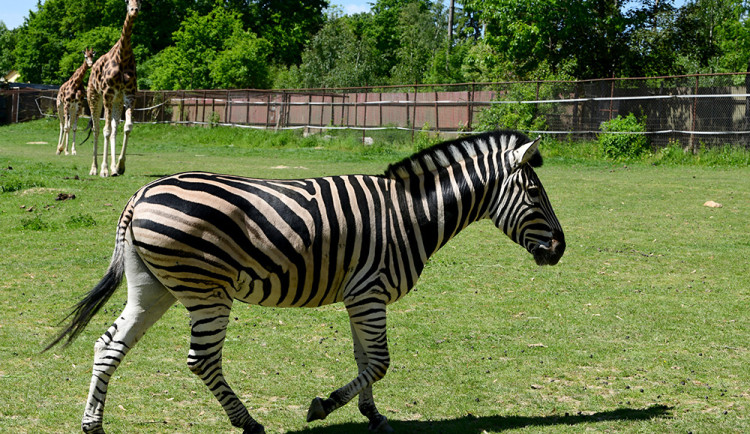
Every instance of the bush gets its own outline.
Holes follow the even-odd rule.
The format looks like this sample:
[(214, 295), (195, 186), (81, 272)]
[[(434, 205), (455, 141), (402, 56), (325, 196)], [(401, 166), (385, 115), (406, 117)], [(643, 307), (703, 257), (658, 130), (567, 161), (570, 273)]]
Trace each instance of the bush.
[(523, 103), (519, 102), (537, 100), (534, 84), (520, 84), (507, 91), (497, 93), (499, 98), (506, 102), (493, 105), (479, 113), (479, 130), (484, 131), (498, 129), (509, 129), (525, 131), (537, 131), (546, 129), (546, 108), (541, 104)]
[(602, 155), (607, 158), (617, 160), (625, 160), (637, 158), (649, 150), (649, 140), (647, 136), (643, 134), (623, 134), (626, 133), (643, 133), (646, 131), (645, 122), (638, 121), (632, 113), (624, 118), (618, 115), (615, 119), (602, 123), (600, 128), (603, 133), (598, 135), (598, 142)]

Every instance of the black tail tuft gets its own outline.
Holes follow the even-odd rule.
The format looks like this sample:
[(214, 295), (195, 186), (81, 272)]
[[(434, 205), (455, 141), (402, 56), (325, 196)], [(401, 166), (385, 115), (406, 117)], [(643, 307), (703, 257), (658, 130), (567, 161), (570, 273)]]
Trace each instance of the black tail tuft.
[(45, 352), (62, 341), (68, 336), (63, 345), (65, 347), (72, 343), (78, 335), (82, 332), (93, 317), (106, 303), (121, 283), (124, 270), (124, 251), (122, 243), (118, 243), (115, 248), (112, 260), (106, 273), (96, 286), (80, 301), (76, 304), (71, 312), (60, 322), (62, 323), (72, 317), (72, 319), (67, 327), (41, 351)]
[(88, 131), (88, 133), (86, 137), (79, 145), (80, 146), (84, 144), (89, 138), (91, 135), (91, 134), (93, 127), (93, 116), (89, 121), (89, 122), (86, 128)]

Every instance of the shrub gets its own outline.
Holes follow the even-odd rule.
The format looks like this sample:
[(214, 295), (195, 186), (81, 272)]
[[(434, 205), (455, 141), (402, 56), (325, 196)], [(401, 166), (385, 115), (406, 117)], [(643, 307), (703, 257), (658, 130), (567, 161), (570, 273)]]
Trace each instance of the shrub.
[(41, 231), (53, 229), (52, 228), (51, 224), (44, 220), (41, 216), (37, 214), (32, 217), (28, 218), (23, 218), (21, 221), (21, 228), (25, 230)]
[(65, 225), (69, 228), (79, 228), (92, 227), (96, 225), (96, 222), (93, 217), (89, 214), (78, 214), (70, 217)]
[(609, 121), (602, 123), (600, 128), (603, 133), (598, 135), (598, 143), (603, 156), (615, 160), (625, 160), (637, 158), (649, 150), (649, 140), (647, 136), (643, 134), (626, 134), (629, 133), (644, 133), (646, 130), (645, 125), (645, 121), (639, 121), (632, 113), (624, 118), (619, 116)]
[(546, 129), (546, 108), (543, 104), (523, 103), (519, 101), (529, 101), (537, 99), (535, 93), (535, 88), (533, 84), (517, 85), (510, 90), (498, 94), (503, 103), (495, 104), (479, 113), (479, 130), (509, 129), (527, 131), (537, 131)]

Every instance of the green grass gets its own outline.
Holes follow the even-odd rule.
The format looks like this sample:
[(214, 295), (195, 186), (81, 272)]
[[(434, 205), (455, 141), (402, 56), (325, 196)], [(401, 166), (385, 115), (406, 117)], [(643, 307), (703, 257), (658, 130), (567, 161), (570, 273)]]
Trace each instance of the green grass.
[[(388, 308), (389, 336), (392, 364), (386, 378), (374, 386), (376, 401), (397, 432), (451, 433), (514, 432), (746, 432), (750, 430), (749, 305), (750, 209), (750, 168), (741, 165), (680, 163), (653, 165), (648, 161), (612, 164), (587, 158), (584, 144), (573, 150), (541, 146), (550, 153), (539, 173), (565, 231), (569, 249), (557, 267), (537, 268), (531, 257), (486, 221), (472, 225), (432, 258), (413, 293)], [(77, 156), (55, 156), (56, 125), (49, 120), (0, 128), (0, 432), (78, 432), (90, 378), (93, 344), (121, 311), (127, 293), (122, 287), (72, 346), (39, 354), (68, 310), (103, 275), (113, 251), (115, 224), (126, 201), (139, 187), (162, 174), (198, 169), (260, 177), (304, 177), (345, 173), (376, 173), (411, 152), (408, 141), (362, 150), (351, 136), (340, 140), (304, 139), (288, 132), (286, 138), (252, 131), (137, 125), (133, 133), (126, 176), (108, 179), (89, 176), (91, 144), (82, 145)], [(329, 393), (355, 376), (348, 322), (342, 305), (315, 309), (273, 309), (235, 304), (224, 353), (226, 378), (268, 432), (366, 433), (366, 422), (352, 403), (331, 414), (325, 421), (308, 424), (304, 419), (311, 398)], [(128, 356), (110, 383), (104, 428), (111, 432), (228, 432), (232, 429), (220, 405), (186, 366), (189, 326), (183, 306), (172, 307)], [(702, 206), (709, 199), (724, 205), (716, 209)], [(55, 200), (60, 193), (75, 195), (75, 199)]]

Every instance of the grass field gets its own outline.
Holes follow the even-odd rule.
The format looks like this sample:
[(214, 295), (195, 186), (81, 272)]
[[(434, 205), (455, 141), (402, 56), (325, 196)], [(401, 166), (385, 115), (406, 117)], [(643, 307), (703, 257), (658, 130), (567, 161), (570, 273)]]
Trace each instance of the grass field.
[[(529, 255), (486, 221), (472, 225), (430, 260), (415, 291), (389, 308), (389, 335), (392, 363), (386, 378), (374, 386), (376, 402), (398, 433), (570, 432), (750, 432), (750, 272), (750, 167), (624, 164), (552, 156), (538, 171), (565, 231), (568, 248), (559, 265), (540, 269)], [(0, 432), (78, 432), (90, 378), (93, 344), (122, 310), (126, 292), (122, 287), (72, 346), (39, 353), (69, 309), (104, 273), (113, 249), (115, 224), (126, 201), (139, 187), (161, 175), (195, 169), (261, 177), (306, 177), (346, 173), (379, 173), (409, 152), (404, 145), (363, 151), (350, 141), (298, 140), (291, 133), (273, 136), (249, 131), (137, 125), (132, 136), (126, 176), (107, 179), (89, 176), (91, 144), (80, 147), (78, 156), (54, 156), (58, 125), (50, 120), (0, 128)], [(305, 423), (306, 410), (313, 396), (324, 396), (356, 375), (346, 313), (341, 305), (317, 309), (274, 309), (236, 304), (226, 341), (224, 365), (228, 381), (268, 432), (366, 433), (366, 421), (350, 403), (321, 422)], [(109, 389), (104, 428), (111, 432), (228, 432), (233, 430), (219, 404), (187, 367), (188, 319), (184, 308), (177, 304), (154, 326), (116, 372)], [(723, 204), (722, 208), (705, 208), (707, 199)], [(75, 195), (74, 199), (55, 201), (59, 194)]]

